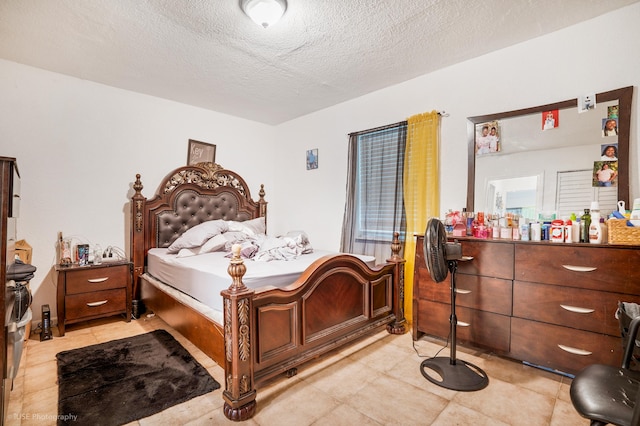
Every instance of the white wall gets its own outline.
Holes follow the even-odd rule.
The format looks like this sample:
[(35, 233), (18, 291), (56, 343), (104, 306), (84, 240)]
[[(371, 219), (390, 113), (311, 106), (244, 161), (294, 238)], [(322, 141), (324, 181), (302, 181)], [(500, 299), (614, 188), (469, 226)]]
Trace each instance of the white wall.
[[(451, 114), (441, 123), (441, 213), (450, 208), (459, 209), (466, 205), (467, 169), (467, 117), (487, 114), (545, 104), (578, 97), (583, 94), (606, 91), (622, 87), (640, 84), (640, 14), (640, 3), (630, 6), (576, 26), (458, 64), (450, 67), (283, 124), (278, 129), (278, 150), (285, 159), (294, 156), (289, 167), (281, 167), (276, 178), (279, 192), (285, 184), (290, 192), (303, 195), (294, 198), (283, 195), (271, 209), (278, 229), (293, 226), (309, 230), (311, 242), (316, 246), (328, 249), (338, 249), (343, 212), (348, 133), (401, 121), (414, 114), (434, 110), (443, 110)], [(635, 87), (631, 134), (631, 198), (640, 197), (640, 186), (638, 182), (638, 138), (637, 87)], [(304, 169), (304, 150), (319, 148), (319, 169), (310, 171)]]
[[(640, 4), (635, 4), (583, 24), (450, 67), (274, 127), (52, 73), (0, 60), (0, 155), (17, 157), (22, 177), (22, 206), (18, 234), (34, 246), (34, 264), (39, 268), (32, 282), (35, 319), (40, 317), (39, 307), (46, 302), (55, 311), (55, 290), (52, 269), (55, 259), (55, 241), (58, 230), (98, 244), (125, 247), (128, 230), (125, 212), (135, 174), (141, 172), (145, 196), (151, 196), (159, 180), (171, 169), (185, 164), (188, 138), (217, 144), (217, 162), (244, 175), (255, 196), (260, 183), (265, 183), (269, 205), (269, 228), (273, 234), (295, 229), (306, 229), (314, 247), (337, 250), (339, 246), (344, 205), (348, 133), (404, 120), (414, 114), (435, 109), (451, 113), (441, 124), (441, 211), (466, 204), (467, 142), (467, 117), (554, 102), (591, 92), (599, 92), (640, 83)], [(639, 121), (635, 95), (631, 134), (631, 198), (639, 197), (637, 133)], [(305, 151), (319, 148), (319, 169), (306, 171)]]
[(56, 302), (55, 278), (52, 268), (56, 261), (55, 247), (58, 230), (83, 242), (100, 244), (104, 248), (110, 245), (128, 250), (128, 199), (132, 194), (131, 186), (137, 173), (141, 173), (145, 196), (152, 197), (161, 179), (172, 169), (186, 164), (188, 138), (217, 144), (216, 161), (224, 167), (241, 172), (256, 199), (261, 182), (268, 190), (276, 185), (267, 165), (274, 161), (273, 139), (275, 131), (273, 127), (165, 100), (130, 92), (0, 60), (0, 155), (17, 158), (22, 187), (21, 215), (18, 221), (18, 238), (27, 240), (33, 247), (33, 264), (39, 269), (30, 284), (34, 298), (34, 318), (40, 318), (40, 305), (49, 303), (54, 319)]

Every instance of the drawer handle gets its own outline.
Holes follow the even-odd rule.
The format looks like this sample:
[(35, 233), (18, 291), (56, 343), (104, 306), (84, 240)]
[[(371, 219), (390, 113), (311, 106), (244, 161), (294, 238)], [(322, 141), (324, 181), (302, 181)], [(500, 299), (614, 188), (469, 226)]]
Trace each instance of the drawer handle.
[(470, 325), (470, 323), (465, 322), (461, 321), (457, 321), (456, 325), (458, 326), (465, 327), (469, 327)]
[(561, 304), (560, 306), (564, 309), (571, 312), (583, 314), (593, 313), (595, 311), (594, 309), (577, 307), (568, 305), (565, 305)]
[(110, 278), (107, 277), (103, 277), (105, 278), (88, 279), (87, 281), (91, 283), (101, 283), (106, 281)]
[(558, 343), (558, 347), (563, 350), (570, 353), (584, 356), (593, 354), (592, 353), (592, 352), (567, 346), (559, 344)]
[(87, 306), (91, 307), (95, 307), (103, 305), (107, 303), (109, 301), (107, 300), (104, 300), (100, 301), (87, 303)]
[(596, 267), (579, 266), (569, 265), (562, 265), (562, 267), (571, 271), (580, 272), (590, 272), (594, 271), (598, 268)]
[(455, 291), (456, 293), (463, 294), (468, 294), (472, 292), (471, 290), (465, 289), (460, 289), (456, 288)]

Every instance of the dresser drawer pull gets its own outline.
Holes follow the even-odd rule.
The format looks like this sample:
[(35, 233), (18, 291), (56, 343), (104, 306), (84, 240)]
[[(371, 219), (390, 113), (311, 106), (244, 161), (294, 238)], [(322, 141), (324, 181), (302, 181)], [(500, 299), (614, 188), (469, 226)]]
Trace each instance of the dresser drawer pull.
[(598, 268), (596, 267), (579, 266), (569, 265), (562, 265), (562, 267), (571, 271), (580, 272), (590, 272), (594, 271)]
[(465, 327), (469, 327), (470, 325), (470, 323), (459, 321), (457, 321), (456, 325), (458, 326)]
[(565, 351), (573, 354), (585, 356), (593, 354), (592, 353), (592, 352), (567, 346), (559, 344), (558, 345), (559, 348)]
[(87, 303), (87, 306), (91, 307), (95, 307), (103, 305), (107, 303), (109, 301), (107, 300), (104, 300), (100, 301)]
[(456, 288), (455, 291), (456, 293), (461, 294), (469, 294), (473, 291), (466, 289), (460, 289)]
[(101, 283), (106, 281), (110, 278), (107, 277), (103, 277), (105, 278), (88, 279), (87, 281), (91, 283)]
[(595, 311), (594, 309), (577, 307), (573, 306), (565, 305), (559, 305), (564, 309), (571, 312), (583, 314), (593, 313)]

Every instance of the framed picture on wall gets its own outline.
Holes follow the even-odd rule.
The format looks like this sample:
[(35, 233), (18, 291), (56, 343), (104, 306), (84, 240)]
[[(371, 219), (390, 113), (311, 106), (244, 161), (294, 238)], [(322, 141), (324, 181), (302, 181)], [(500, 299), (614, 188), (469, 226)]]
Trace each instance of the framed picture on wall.
[(192, 165), (205, 162), (215, 163), (216, 145), (194, 140), (189, 139), (188, 146), (188, 152), (187, 165)]
[(318, 149), (310, 149), (312, 150), (307, 150), (306, 155), (306, 166), (307, 170), (317, 169), (318, 167)]

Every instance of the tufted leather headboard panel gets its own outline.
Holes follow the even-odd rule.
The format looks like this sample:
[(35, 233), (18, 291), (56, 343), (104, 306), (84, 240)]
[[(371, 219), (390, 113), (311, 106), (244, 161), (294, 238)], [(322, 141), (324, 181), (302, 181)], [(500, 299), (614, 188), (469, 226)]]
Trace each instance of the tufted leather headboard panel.
[(217, 219), (241, 221), (248, 220), (252, 218), (248, 213), (239, 211), (238, 199), (231, 191), (226, 191), (213, 195), (200, 194), (194, 190), (184, 190), (174, 199), (173, 211), (162, 211), (156, 215), (157, 230), (156, 235), (156, 247), (166, 248), (185, 231), (204, 222)]

